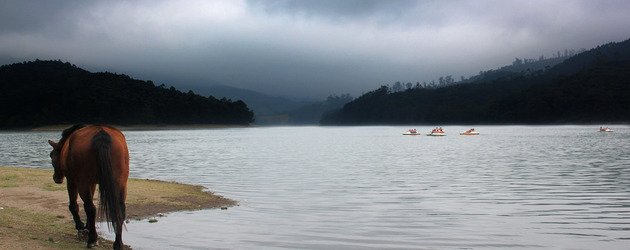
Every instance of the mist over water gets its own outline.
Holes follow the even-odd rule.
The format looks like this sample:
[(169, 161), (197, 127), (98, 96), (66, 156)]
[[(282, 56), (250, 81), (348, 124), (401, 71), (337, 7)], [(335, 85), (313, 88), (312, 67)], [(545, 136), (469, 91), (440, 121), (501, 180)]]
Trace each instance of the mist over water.
[[(377, 127), (269, 127), (199, 130), (151, 131), (126, 131), (131, 157), (131, 176), (203, 185), (212, 191), (240, 202), (240, 206), (227, 209), (173, 213), (155, 223), (132, 221), (123, 235), (125, 243), (137, 249), (176, 248), (215, 248), (258, 249), (263, 248), (338, 249), (535, 248), (624, 249), (630, 242), (630, 146), (630, 126), (613, 126), (614, 133), (597, 133), (597, 126), (475, 126), (481, 136), (459, 136), (467, 127), (445, 126), (446, 137), (401, 136), (409, 127), (382, 126)], [(0, 165), (49, 167), (47, 139), (58, 139), (61, 133), (21, 132), (17, 133), (0, 133)], [(418, 126), (420, 132), (429, 132), (431, 128)]]

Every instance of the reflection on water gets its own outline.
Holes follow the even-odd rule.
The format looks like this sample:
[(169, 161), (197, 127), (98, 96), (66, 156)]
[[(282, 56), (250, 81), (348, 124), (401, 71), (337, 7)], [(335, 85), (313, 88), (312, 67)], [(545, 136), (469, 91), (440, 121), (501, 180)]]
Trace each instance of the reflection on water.
[[(126, 131), (131, 157), (132, 177), (161, 179), (203, 185), (220, 194), (239, 201), (241, 205), (229, 209), (174, 213), (154, 224), (145, 221), (131, 222), (124, 236), (125, 242), (137, 249), (174, 248), (306, 248), (310, 249), (455, 248), (559, 248), (624, 249), (630, 241), (630, 127), (614, 126), (615, 133), (599, 133), (591, 126), (530, 127), (522, 126), (496, 126), (476, 127), (481, 136), (457, 136), (466, 127), (446, 127), (447, 137), (401, 136), (408, 127), (285, 127), (166, 131)], [(59, 138), (59, 133), (1, 133), (0, 165), (48, 166), (46, 138)], [(422, 132), (428, 132), (430, 127), (415, 127)]]

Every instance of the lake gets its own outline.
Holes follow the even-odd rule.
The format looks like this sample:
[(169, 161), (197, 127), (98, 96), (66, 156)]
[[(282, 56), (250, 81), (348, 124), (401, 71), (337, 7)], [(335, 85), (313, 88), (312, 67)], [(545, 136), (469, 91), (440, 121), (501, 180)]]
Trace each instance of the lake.
[[(475, 126), (480, 136), (459, 136), (467, 127), (445, 125), (446, 137), (404, 136), (400, 134), (411, 127), (391, 126), (350, 127), (264, 127), (193, 130), (126, 131), (131, 157), (131, 176), (203, 185), (212, 191), (240, 202), (240, 206), (227, 209), (172, 213), (156, 222), (132, 221), (123, 235), (125, 243), (137, 249), (182, 248), (215, 249), (349, 249), (542, 248), (585, 249), (626, 249), (630, 244), (630, 127), (618, 125), (613, 133), (596, 132), (598, 126)], [(50, 168), (47, 139), (59, 140), (61, 132), (1, 132), (0, 165), (43, 167)], [(414, 126), (421, 132), (428, 132), (432, 127)]]

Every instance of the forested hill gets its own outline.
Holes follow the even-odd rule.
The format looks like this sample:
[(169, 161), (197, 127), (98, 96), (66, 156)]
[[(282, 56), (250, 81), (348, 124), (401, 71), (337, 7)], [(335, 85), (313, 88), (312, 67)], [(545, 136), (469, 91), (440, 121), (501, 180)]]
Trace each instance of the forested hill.
[(250, 124), (254, 115), (244, 102), (200, 96), (190, 91), (186, 93), (181, 92), (172, 87), (156, 86), (152, 82), (133, 79), (125, 75), (109, 73), (92, 73), (65, 62), (35, 60), (37, 61), (0, 66), (0, 128), (32, 127), (45, 125), (79, 123), (105, 123), (125, 125), (140, 124)]
[(494, 80), (459, 84), (438, 88), (428, 88), (418, 87), (396, 92), (385, 86), (365, 94), (347, 104), (341, 109), (322, 117), (322, 124), (462, 124), (528, 124), (597, 123), (630, 122), (630, 40), (617, 43), (610, 43), (578, 54), (551, 68), (529, 72), (515, 72)]

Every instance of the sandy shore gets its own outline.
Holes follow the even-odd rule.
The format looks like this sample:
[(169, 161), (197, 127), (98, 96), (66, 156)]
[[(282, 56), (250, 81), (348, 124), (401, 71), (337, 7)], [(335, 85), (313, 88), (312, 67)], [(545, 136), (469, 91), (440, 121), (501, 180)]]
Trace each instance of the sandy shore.
[[(0, 249), (85, 249), (85, 242), (77, 238), (71, 216), (68, 210), (68, 199), (65, 184), (58, 185), (53, 182), (51, 170), (34, 169), (30, 168), (0, 167)], [(128, 185), (127, 213), (129, 219), (145, 219), (155, 216), (159, 213), (165, 213), (177, 211), (207, 209), (234, 206), (236, 202), (232, 200), (206, 192), (202, 186), (198, 186), (152, 180), (130, 179)], [(101, 239), (99, 248), (111, 248), (111, 242)], [(85, 219), (81, 199), (78, 200), (83, 221)]]

